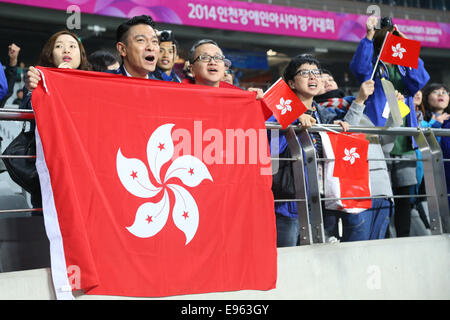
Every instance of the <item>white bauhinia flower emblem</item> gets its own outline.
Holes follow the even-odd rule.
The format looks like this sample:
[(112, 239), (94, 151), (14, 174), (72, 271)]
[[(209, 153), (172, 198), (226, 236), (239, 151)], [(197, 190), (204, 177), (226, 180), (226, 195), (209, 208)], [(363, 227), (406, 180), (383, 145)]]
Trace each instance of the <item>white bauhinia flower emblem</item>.
[(406, 49), (402, 48), (400, 43), (399, 42), (396, 46), (392, 46), (392, 50), (393, 52), (392, 56), (395, 57), (399, 57), (401, 60), (403, 57), (403, 53), (406, 53)]
[(279, 110), (281, 110), (281, 115), (284, 115), (287, 111), (291, 112), (292, 110), (291, 103), (293, 102), (290, 100), (284, 100), (283, 96), (280, 100), (280, 104), (276, 105), (276, 108)]
[(165, 164), (173, 157), (174, 148), (171, 133), (174, 124), (164, 124), (157, 128), (152, 134), (147, 144), (147, 158), (150, 170), (158, 186), (153, 185), (149, 178), (149, 174), (146, 166), (140, 159), (127, 158), (123, 156), (119, 147), (116, 159), (116, 165), (119, 178), (125, 189), (136, 197), (145, 198), (153, 198), (163, 192), (162, 198), (158, 203), (148, 202), (141, 205), (137, 210), (134, 222), (127, 230), (136, 236), (142, 238), (147, 238), (156, 235), (165, 225), (170, 213), (169, 190), (173, 193), (175, 201), (173, 206), (172, 215), (175, 226), (185, 233), (186, 239), (186, 245), (192, 240), (197, 230), (199, 222), (199, 213), (197, 205), (192, 195), (181, 185), (175, 183), (179, 180), (168, 183), (169, 179), (178, 178), (185, 186), (196, 187), (205, 179), (213, 180), (206, 165), (199, 159), (190, 155), (186, 155), (176, 158), (170, 165), (162, 179), (160, 169)]
[(353, 165), (355, 161), (356, 158), (360, 158), (360, 156), (356, 151), (357, 148), (355, 147), (349, 150), (346, 148), (344, 149), (345, 157), (342, 159), (345, 161), (350, 161), (350, 164)]

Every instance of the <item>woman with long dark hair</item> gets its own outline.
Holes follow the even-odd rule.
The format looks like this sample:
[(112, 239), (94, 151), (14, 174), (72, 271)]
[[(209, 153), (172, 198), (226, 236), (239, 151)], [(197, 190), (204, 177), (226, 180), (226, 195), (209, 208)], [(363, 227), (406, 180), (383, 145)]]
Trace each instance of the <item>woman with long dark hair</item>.
[(446, 85), (439, 83), (431, 83), (424, 88), (423, 93), (423, 104), (425, 113), (424, 116), (424, 120), (429, 122), (433, 120), (441, 124), (437, 127), (441, 127), (444, 121), (450, 119), (450, 115), (449, 98), (448, 89)]
[[(450, 113), (449, 96), (449, 91), (447, 86), (443, 84), (431, 84), (428, 88), (427, 93), (427, 97), (426, 99), (428, 107), (440, 110), (445, 110), (445, 112)], [(442, 136), (440, 141), (440, 145), (442, 150), (442, 155), (444, 159), (450, 159), (450, 137)], [(446, 161), (448, 162), (444, 162), (444, 167), (446, 179), (447, 191), (448, 195), (450, 192), (450, 162)], [(443, 121), (442, 129), (450, 129), (450, 119)], [(449, 208), (450, 206), (450, 197), (448, 197)], [(444, 230), (444, 232), (449, 232), (448, 230)]]
[[(91, 66), (87, 58), (86, 52), (83, 45), (76, 34), (66, 30), (62, 30), (54, 34), (48, 39), (43, 48), (37, 65), (45, 67), (78, 69), (81, 70), (92, 70)], [(40, 75), (36, 68), (31, 66), (27, 74), (27, 78), (25, 82), (25, 88), (28, 90), (23, 94), (29, 95), (35, 87), (36, 88), (40, 80)]]
[[(65, 68), (83, 70), (91, 70), (91, 66), (87, 59), (86, 52), (83, 45), (76, 34), (66, 30), (62, 30), (54, 34), (48, 39), (43, 48), (37, 65), (45, 67), (61, 68)], [(28, 71), (23, 92), (24, 97), (19, 109), (32, 109), (31, 100), (32, 92), (37, 86), (41, 79), (39, 71), (35, 68), (31, 66)], [(30, 195), (33, 207), (38, 208), (42, 207), (41, 195), (39, 186), (37, 186), (38, 191)], [(34, 132), (35, 122), (31, 121), (30, 131)]]

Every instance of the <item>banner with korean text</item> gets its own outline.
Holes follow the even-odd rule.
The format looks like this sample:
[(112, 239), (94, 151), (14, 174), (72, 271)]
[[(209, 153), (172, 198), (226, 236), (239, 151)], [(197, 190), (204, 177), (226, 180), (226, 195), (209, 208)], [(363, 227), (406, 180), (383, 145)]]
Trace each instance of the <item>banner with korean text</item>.
[[(56, 9), (67, 11), (70, 6), (75, 5), (84, 13), (126, 18), (143, 14), (150, 15), (157, 22), (171, 24), (194, 26), (219, 29), (291, 36), (341, 41), (358, 42), (364, 37), (367, 15), (363, 15), (304, 9), (293, 7), (271, 5), (251, 2), (219, 0), (173, 0), (169, 1), (153, 0), (63, 0), (59, 1), (47, 0), (0, 0), (0, 2), (5, 2)], [(399, 19), (394, 17), (393, 21), (409, 39), (421, 41), (423, 47), (450, 48), (450, 24), (426, 21)]]

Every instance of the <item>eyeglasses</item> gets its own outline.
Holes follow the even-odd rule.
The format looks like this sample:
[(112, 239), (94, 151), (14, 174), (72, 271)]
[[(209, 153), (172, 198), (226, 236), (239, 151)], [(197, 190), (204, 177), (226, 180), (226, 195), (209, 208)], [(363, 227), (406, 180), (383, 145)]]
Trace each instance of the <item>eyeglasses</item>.
[(216, 63), (224, 62), (225, 58), (226, 57), (222, 55), (218, 55), (212, 56), (205, 54), (201, 54), (203, 55), (199, 55), (196, 59), (194, 59), (192, 63), (194, 63), (198, 60), (202, 62), (204, 62), (209, 63), (213, 58)]
[(322, 71), (318, 69), (310, 69), (312, 70), (304, 69), (300, 69), (302, 70), (298, 70), (294, 75), (294, 77), (299, 74), (300, 74), (301, 77), (305, 78), (309, 78), (310, 74), (315, 76), (317, 78), (322, 76)]
[(445, 90), (435, 90), (431, 92), (434, 94), (439, 95), (449, 95), (449, 92)]

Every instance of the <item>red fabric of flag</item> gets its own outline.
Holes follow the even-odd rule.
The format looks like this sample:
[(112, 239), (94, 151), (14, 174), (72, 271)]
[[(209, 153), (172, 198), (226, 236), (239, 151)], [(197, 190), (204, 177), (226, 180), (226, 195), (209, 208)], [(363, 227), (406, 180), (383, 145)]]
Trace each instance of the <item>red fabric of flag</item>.
[[(248, 289), (267, 290), (275, 288), (277, 263), (275, 218), (271, 185), (272, 176), (261, 174), (263, 168), (270, 167), (269, 151), (261, 102), (255, 100), (254, 93), (232, 89), (214, 88), (185, 84), (130, 78), (121, 76), (75, 70), (40, 68), (44, 79), (33, 93), (32, 102), (36, 117), (39, 146), (37, 164), (43, 190), (43, 207), (51, 248), (56, 248), (59, 240), (63, 247), (62, 258), (52, 251), (52, 273), (56, 291), (64, 289), (64, 281), (56, 280), (58, 262), (67, 268), (65, 275), (73, 290), (82, 288), (88, 294), (131, 296), (163, 296)], [(56, 218), (49, 217), (52, 210), (56, 212)], [(57, 236), (50, 236), (53, 227)]]
[[(325, 158), (334, 159), (334, 161), (326, 162), (324, 173), (325, 179), (324, 184), (326, 197), (352, 198), (353, 197), (370, 197), (369, 165), (367, 160), (367, 156), (369, 143), (365, 138), (365, 134), (345, 133), (339, 134), (329, 132), (325, 133), (321, 133)], [(371, 207), (372, 199), (350, 199), (348, 200), (326, 201), (326, 206), (331, 209), (343, 210), (352, 213), (358, 213)]]
[(335, 158), (335, 163), (333, 176), (340, 178), (350, 177), (356, 179), (364, 179), (368, 174), (368, 168), (367, 155), (369, 143), (365, 138), (365, 134), (345, 133), (336, 134), (330, 132), (329, 134), (333, 147)]
[(265, 92), (264, 96), (263, 101), (266, 105), (273, 113), (273, 114), (282, 127), (285, 128), (291, 124), (302, 114), (307, 110), (306, 106), (302, 102), (282, 78), (280, 78), (274, 85)]
[(388, 32), (386, 40), (384, 46), (380, 55), (380, 59), (384, 62), (400, 65), (407, 67), (411, 67), (417, 69), (420, 52), (421, 45), (420, 41), (407, 39), (394, 35)]

